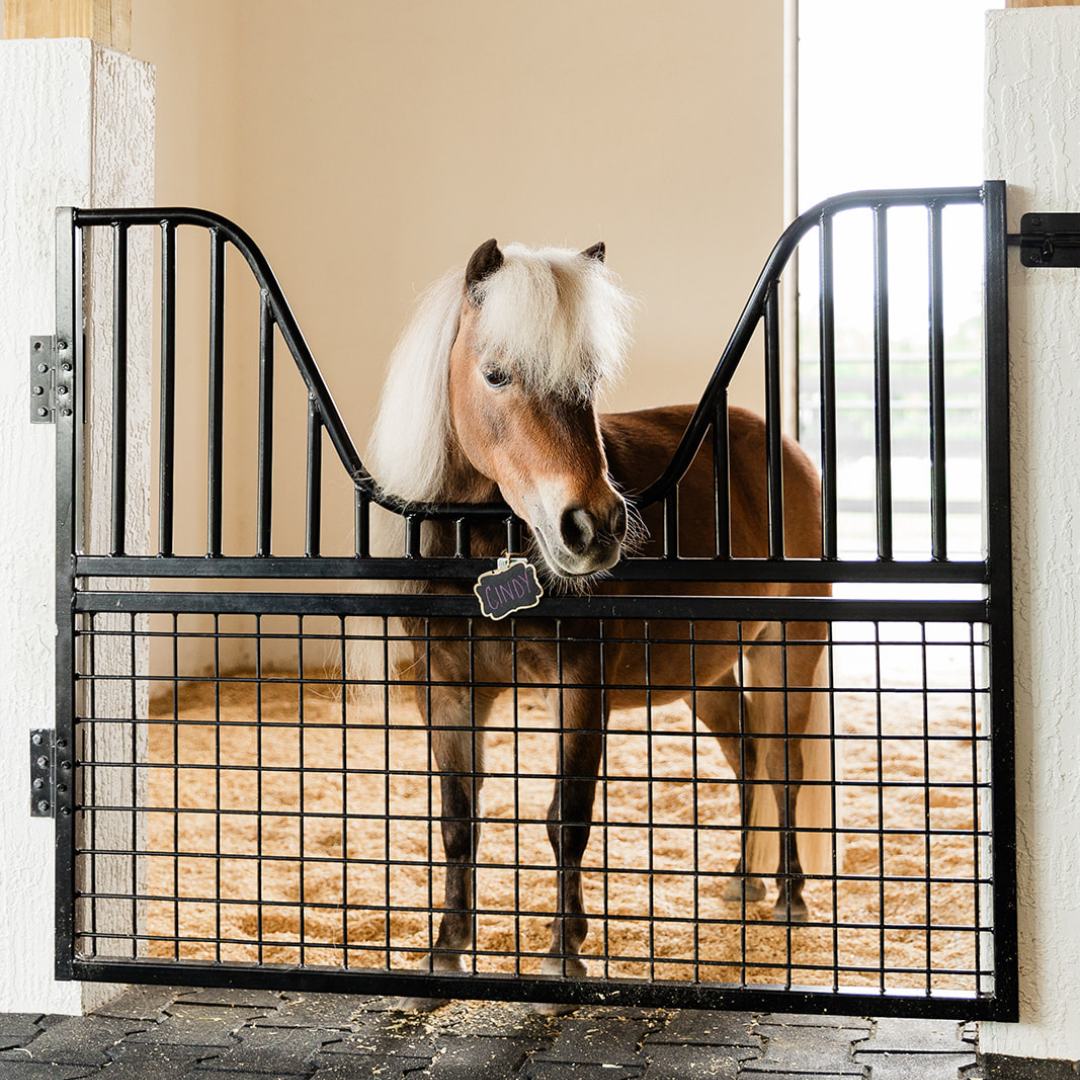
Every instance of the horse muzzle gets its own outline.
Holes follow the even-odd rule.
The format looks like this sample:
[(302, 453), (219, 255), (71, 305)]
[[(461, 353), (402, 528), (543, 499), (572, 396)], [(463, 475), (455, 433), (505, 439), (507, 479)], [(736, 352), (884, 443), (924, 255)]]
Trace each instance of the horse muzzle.
[(600, 573), (613, 567), (621, 556), (627, 528), (627, 514), (625, 501), (612, 491), (612, 499), (598, 507), (570, 506), (559, 513), (555, 527), (537, 529), (542, 554), (552, 571), (562, 577), (581, 577)]

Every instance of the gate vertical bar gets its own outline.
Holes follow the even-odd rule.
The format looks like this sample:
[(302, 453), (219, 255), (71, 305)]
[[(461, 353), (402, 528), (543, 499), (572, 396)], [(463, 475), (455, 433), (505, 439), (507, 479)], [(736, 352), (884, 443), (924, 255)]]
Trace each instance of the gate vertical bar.
[[(76, 443), (81, 434), (83, 380), (72, 377), (83, 370), (82, 306), (81, 301), (81, 257), (76, 256), (77, 243), (73, 209), (61, 207), (56, 216), (56, 335), (60, 363), (56, 379), (67, 380), (70, 407), (56, 410), (56, 556), (55, 719), (57, 767), (74, 760), (75, 716), (75, 655), (74, 568), (76, 521), (82, 510), (76, 476)], [(72, 810), (78, 778), (71, 767), (65, 791), (57, 789), (53, 803), (56, 823), (55, 976), (61, 979), (73, 978), (75, 918), (75, 824)]]
[(820, 262), (819, 295), (821, 463), (822, 487), (823, 559), (836, 560), (838, 553), (837, 524), (837, 489), (836, 485), (837, 455), (835, 363), (835, 324), (833, 258), (833, 220), (831, 215), (823, 213), (820, 219), (819, 254)]
[(320, 554), (321, 538), (322, 421), (315, 397), (309, 397), (307, 435), (306, 516), (306, 531), (305, 552), (308, 557), (315, 557)]
[(712, 425), (713, 443), (713, 462), (715, 553), (718, 558), (726, 559), (731, 557), (730, 500), (730, 454), (728, 400), (728, 392), (725, 386), (718, 391)]
[(678, 486), (674, 485), (663, 501), (663, 558), (668, 559), (677, 559), (679, 554), (679, 511)]
[(264, 288), (260, 298), (259, 358), (258, 443), (257, 556), (270, 557), (272, 530), (274, 383), (274, 324), (267, 293)]
[(987, 181), (983, 188), (984, 210), (985, 277), (984, 284), (986, 387), (986, 526), (990, 636), (989, 662), (992, 792), (992, 819), (994, 998), (999, 1020), (1019, 1019), (1018, 956), (1016, 896), (1016, 839), (1011, 526), (1006, 188), (1004, 181)]
[(112, 341), (113, 358), (112, 449), (112, 533), (110, 554), (120, 555), (125, 554), (126, 508), (127, 426), (127, 356), (128, 336), (127, 278), (128, 262), (127, 225), (119, 221), (114, 226), (113, 334)]
[(354, 529), (355, 553), (358, 558), (370, 558), (370, 500), (363, 490), (357, 485), (354, 496)]
[(175, 446), (175, 354), (176, 332), (175, 326), (176, 308), (176, 232), (173, 223), (165, 221), (161, 228), (161, 339), (160, 352), (161, 378), (159, 472), (159, 553), (165, 557), (173, 553), (173, 477)]
[(930, 206), (928, 243), (929, 259), (929, 365), (931, 488), (931, 511), (932, 557), (936, 560), (944, 560), (947, 556), (947, 489), (946, 484), (945, 397), (943, 282), (942, 213), (940, 205), (935, 203)]
[(778, 283), (774, 280), (767, 291), (764, 306), (766, 426), (766, 460), (768, 527), (768, 547), (770, 559), (783, 559), (784, 553), (783, 459), (781, 405), (781, 372), (780, 368)]
[(208, 522), (207, 555), (213, 557), (222, 555), (222, 491), (224, 358), (223, 353), (225, 268), (225, 240), (220, 230), (212, 230), (211, 235), (208, 416)]
[(888, 284), (887, 211), (886, 205), (877, 205), (873, 209), (874, 293), (874, 356), (875, 412), (876, 502), (878, 558), (891, 561), (893, 555), (892, 492), (890, 358)]

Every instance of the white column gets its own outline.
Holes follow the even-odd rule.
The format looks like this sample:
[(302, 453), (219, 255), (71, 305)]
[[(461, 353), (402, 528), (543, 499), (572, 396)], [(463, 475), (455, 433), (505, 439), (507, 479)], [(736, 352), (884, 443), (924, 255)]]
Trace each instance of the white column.
[[(0, 741), (0, 913), (0, 1011), (78, 1013), (83, 1003), (81, 986), (53, 980), (54, 829), (51, 820), (29, 818), (27, 731), (54, 725), (54, 428), (29, 424), (29, 335), (54, 331), (54, 216), (57, 205), (149, 204), (153, 199), (153, 72), (150, 66), (82, 39), (0, 41), (0, 355), (3, 365), (0, 392)], [(137, 423), (129, 471), (134, 486), (146, 476), (148, 413), (141, 399), (150, 378), (149, 312), (133, 319), (129, 374)], [(147, 296), (152, 274), (150, 250), (131, 248), (132, 295)], [(91, 295), (87, 356), (108, 356), (107, 332), (96, 319)], [(133, 528), (146, 529), (148, 505), (136, 498), (131, 509)]]
[[(1080, 572), (1080, 269), (1023, 269), (1015, 254), (1010, 255), (1010, 319), (1016, 675), (1017, 783), (1021, 1023), (982, 1025), (981, 1044), (983, 1052), (1045, 1058), (1080, 1059)], [(988, 18), (985, 172), (1009, 182), (1009, 231), (1017, 231), (1022, 213), (1033, 211), (1080, 211), (1080, 7), (1058, 7), (990, 12)]]

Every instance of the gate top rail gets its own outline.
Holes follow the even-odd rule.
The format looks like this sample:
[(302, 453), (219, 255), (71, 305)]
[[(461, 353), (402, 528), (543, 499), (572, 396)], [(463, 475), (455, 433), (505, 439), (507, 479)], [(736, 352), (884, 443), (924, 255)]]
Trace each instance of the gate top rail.
[[(612, 576), (728, 580), (902, 580), (987, 582), (989, 559), (954, 559), (948, 555), (946, 522), (944, 363), (943, 348), (941, 210), (955, 204), (982, 204), (986, 212), (987, 267), (1005, 256), (991, 241), (992, 217), (1003, 217), (1004, 184), (992, 180), (978, 186), (864, 190), (833, 196), (804, 211), (785, 229), (769, 254), (673, 454), (655, 480), (627, 497), (641, 510), (658, 504), (663, 516), (663, 556), (627, 556)], [(126, 231), (133, 226), (156, 226), (162, 230), (162, 360), (171, 386), (175, 379), (175, 229), (184, 225), (208, 230), (211, 238), (211, 386), (207, 557), (223, 576), (254, 575), (251, 559), (283, 559), (271, 551), (272, 375), (272, 336), (277, 326), (306, 386), (309, 402), (305, 560), (327, 563), (315, 576), (394, 577), (405, 568), (412, 577), (471, 576), (476, 562), (468, 548), (468, 522), (480, 519), (505, 521), (508, 547), (517, 549), (523, 526), (504, 502), (403, 504), (383, 494), (370, 476), (267, 258), (247, 232), (219, 213), (191, 207), (74, 209), (70, 214), (74, 232), (102, 226), (114, 230), (116, 281), (124, 295), (114, 303), (114, 368), (126, 363)], [(893, 554), (892, 458), (889, 383), (887, 211), (901, 206), (926, 208), (930, 259), (929, 302), (930, 427), (932, 559), (896, 560)], [(832, 223), (837, 213), (862, 209), (872, 211), (874, 235), (874, 381), (877, 559), (859, 561), (839, 557), (837, 537), (837, 438)], [(784, 551), (778, 292), (782, 275), (800, 242), (815, 228), (819, 234), (820, 270), (821, 444), (823, 547), (820, 559), (790, 558)], [(224, 556), (221, 550), (222, 348), (225, 243), (242, 254), (261, 292), (258, 540), (254, 556)], [(767, 559), (734, 556), (730, 548), (727, 458), (727, 399), (729, 386), (759, 324), (764, 324), (766, 389), (765, 403), (769, 550)], [(79, 553), (79, 573), (147, 574), (157, 576), (207, 576), (191, 566), (203, 557), (177, 555), (172, 549), (172, 406), (163, 375), (160, 540), (157, 556), (135, 556), (126, 552), (123, 515), (113, 506), (114, 536), (109, 554)], [(711, 432), (716, 465), (716, 549), (714, 558), (688, 558), (679, 552), (678, 487)], [(321, 555), (321, 433), (324, 428), (355, 491), (355, 560), (328, 560)], [(373, 555), (370, 549), (370, 505), (374, 503), (404, 518), (406, 546), (399, 559)], [(420, 523), (433, 520), (457, 522), (459, 539), (450, 570), (426, 570), (425, 565), (449, 560), (421, 555)], [(987, 369), (987, 422), (1000, 426), (997, 380)], [(123, 497), (122, 446), (114, 443), (114, 499)], [(992, 360), (989, 338), (983, 347), (988, 369)], [(124, 424), (122, 403), (115, 424)], [(994, 449), (988, 434), (984, 453)], [(296, 576), (310, 576), (301, 564)]]

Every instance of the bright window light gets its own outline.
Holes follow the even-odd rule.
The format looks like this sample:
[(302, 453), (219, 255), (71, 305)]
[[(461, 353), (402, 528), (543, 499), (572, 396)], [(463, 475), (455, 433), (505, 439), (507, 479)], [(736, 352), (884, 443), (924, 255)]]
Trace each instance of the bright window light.
[[(986, 0), (800, 0), (798, 64), (798, 200), (801, 211), (832, 194), (854, 189), (970, 185), (982, 182), (983, 39), (986, 8)], [(930, 547), (929, 380), (927, 328), (928, 266), (926, 209), (902, 208), (889, 211), (889, 323), (892, 424), (894, 540), (897, 557), (928, 558)], [(834, 226), (840, 536), (842, 557), (873, 557), (875, 551), (873, 365), (873, 293), (871, 212), (853, 211), (837, 215)], [(982, 228), (980, 207), (950, 207), (943, 213), (944, 255), (947, 463), (950, 557), (979, 556), (982, 546), (980, 437), (983, 429), (982, 374)], [(818, 279), (815, 234), (804, 244), (799, 266), (799, 432), (804, 445), (815, 458), (820, 454)]]

